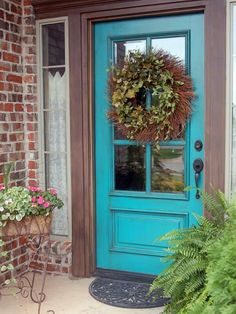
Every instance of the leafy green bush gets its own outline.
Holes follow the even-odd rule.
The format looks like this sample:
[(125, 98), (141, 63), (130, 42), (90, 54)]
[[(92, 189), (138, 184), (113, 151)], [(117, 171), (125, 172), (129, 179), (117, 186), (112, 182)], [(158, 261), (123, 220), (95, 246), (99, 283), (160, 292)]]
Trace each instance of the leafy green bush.
[(222, 192), (217, 191), (214, 196), (209, 195), (205, 193), (201, 193), (205, 207), (212, 216), (211, 219), (204, 217), (197, 217), (198, 223), (195, 227), (173, 231), (162, 237), (161, 240), (169, 240), (169, 255), (165, 258), (170, 264), (154, 281), (149, 292), (156, 292), (158, 297), (158, 289), (163, 288), (166, 296), (171, 296), (171, 302), (165, 308), (165, 313), (177, 314), (189, 313), (189, 305), (192, 304), (199, 298), (208, 299), (204, 296), (204, 290), (206, 282), (206, 272), (209, 262), (209, 249), (220, 236), (225, 224), (225, 214), (228, 210), (229, 206)]
[(236, 200), (232, 200), (228, 207), (227, 213), (228, 217), (225, 227), (220, 237), (209, 249), (209, 264), (207, 270), (207, 279), (205, 288), (202, 293), (194, 303), (189, 305), (187, 314), (200, 314), (198, 313), (206, 314), (236, 314)]

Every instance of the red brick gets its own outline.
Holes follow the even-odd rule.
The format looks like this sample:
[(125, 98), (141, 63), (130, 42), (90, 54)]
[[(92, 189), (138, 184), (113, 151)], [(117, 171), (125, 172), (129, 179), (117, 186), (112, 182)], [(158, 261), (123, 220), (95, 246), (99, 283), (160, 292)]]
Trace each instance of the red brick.
[(16, 13), (18, 13), (17, 6), (13, 4), (11, 4), (11, 12)]
[(20, 43), (21, 41), (21, 37), (20, 35), (7, 32), (6, 35), (6, 40), (9, 41), (17, 43)]
[(7, 42), (2, 41), (0, 44), (2, 50), (9, 50), (9, 43)]
[(29, 55), (25, 57), (26, 64), (36, 64), (36, 56), (33, 55)]
[(29, 141), (35, 141), (36, 140), (35, 135), (34, 133), (29, 133), (27, 136)]
[(0, 13), (0, 18), (3, 19), (4, 19), (4, 12), (1, 8)]
[(21, 246), (26, 244), (27, 242), (27, 237), (21, 236), (19, 239), (19, 245)]
[(35, 161), (28, 161), (28, 165), (29, 169), (37, 169), (37, 162)]
[(13, 129), (13, 131), (23, 131), (24, 129), (24, 125), (21, 123), (14, 123), (13, 125), (12, 123)]
[(5, 73), (4, 72), (0, 72), (0, 81), (4, 81), (5, 79)]
[(13, 112), (13, 104), (11, 103), (4, 103), (0, 104), (0, 111)]
[(18, 75), (9, 74), (8, 76), (7, 74), (7, 81), (9, 81), (17, 83), (22, 83), (22, 77)]
[(36, 83), (36, 75), (25, 75), (24, 78), (24, 82), (27, 83)]
[(1, 153), (0, 156), (0, 163), (4, 163), (8, 161), (8, 155), (6, 154)]
[(9, 140), (15, 142), (16, 140), (16, 134), (11, 134), (13, 133), (9, 134)]
[(10, 71), (11, 69), (11, 67), (9, 63), (5, 63), (5, 61), (3, 64), (3, 61), (0, 65), (0, 70), (3, 71)]
[(26, 262), (27, 260), (28, 262), (29, 257), (28, 259), (28, 255), (23, 255), (19, 257), (19, 264), (22, 264)]
[(6, 101), (7, 100), (7, 96), (5, 94), (1, 93), (0, 94), (0, 101)]
[(23, 5), (26, 6), (31, 6), (32, 2), (32, 0), (23, 0)]
[(21, 46), (16, 44), (12, 44), (12, 51), (16, 53), (21, 53), (22, 51), (22, 50)]
[(28, 177), (32, 179), (36, 179), (36, 172), (31, 170), (29, 170)]
[(5, 52), (3, 52), (3, 60), (6, 61), (15, 63), (19, 63), (19, 56), (11, 53)]
[(0, 131), (8, 131), (10, 129), (10, 125), (7, 123), (2, 123), (2, 122), (1, 120), (0, 127)]
[(32, 179), (28, 181), (28, 184), (31, 186), (37, 186), (38, 184), (37, 180), (32, 180)]
[(37, 124), (35, 123), (27, 123), (27, 130), (30, 131), (37, 131)]
[(16, 21), (15, 20), (14, 17), (16, 16), (14, 14), (10, 14), (6, 12), (5, 17), (6, 20), (12, 22)]
[(18, 103), (16, 104), (15, 105), (15, 111), (23, 111), (24, 109), (23, 104), (19, 103)]
[(0, 90), (3, 89), (1, 90), (9, 91), (13, 91), (13, 85), (10, 83), (0, 83)]
[(36, 143), (34, 142), (29, 142), (28, 146), (29, 150), (35, 150), (36, 148)]
[(0, 134), (0, 142), (6, 142), (7, 140), (7, 134), (3, 133), (4, 134)]

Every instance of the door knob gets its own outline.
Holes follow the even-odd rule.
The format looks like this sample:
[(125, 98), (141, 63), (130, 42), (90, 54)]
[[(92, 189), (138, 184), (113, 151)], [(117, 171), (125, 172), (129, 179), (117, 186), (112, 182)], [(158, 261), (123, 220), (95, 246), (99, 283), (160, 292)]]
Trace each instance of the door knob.
[(195, 178), (196, 192), (196, 196), (195, 194), (196, 199), (199, 199), (200, 198), (199, 187), (199, 180), (200, 174), (204, 167), (204, 163), (203, 163), (202, 159), (198, 158), (199, 159), (195, 159), (193, 163), (193, 168), (195, 172)]

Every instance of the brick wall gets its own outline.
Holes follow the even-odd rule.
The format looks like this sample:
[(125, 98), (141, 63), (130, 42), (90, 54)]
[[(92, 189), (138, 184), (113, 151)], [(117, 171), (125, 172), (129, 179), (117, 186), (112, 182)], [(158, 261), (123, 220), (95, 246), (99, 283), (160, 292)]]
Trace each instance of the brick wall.
[(0, 37), (1, 41), (0, 66), (0, 140), (0, 147), (1, 151), (0, 158), (0, 184), (3, 180), (3, 165), (9, 161), (14, 163), (14, 169), (11, 175), (11, 183), (14, 185), (21, 185), (28, 184), (33, 185), (37, 184), (37, 162), (38, 158), (37, 147), (37, 100), (36, 96), (37, 90), (36, 86), (37, 82), (36, 69), (36, 34), (35, 21), (33, 13), (33, 9), (28, 0), (21, 1), (17, 0), (8, 1), (2, 0), (0, 3)]
[(5, 242), (4, 250), (9, 252), (8, 256), (5, 258), (0, 259), (0, 267), (5, 264), (6, 264), (6, 260), (14, 266), (14, 269), (11, 271), (7, 271), (1, 274), (0, 277), (0, 286), (4, 283), (6, 279), (9, 279), (13, 277), (16, 278), (23, 273), (27, 272), (28, 266), (28, 253), (25, 246), (23, 245), (27, 242), (25, 237), (17, 237), (15, 238), (9, 239), (9, 240)]
[[(38, 167), (38, 118), (37, 81), (36, 46), (36, 30), (34, 13), (31, 4), (31, 0), (0, 0), (0, 185), (3, 181), (3, 169), (5, 164), (13, 162), (13, 170), (11, 174), (11, 185), (37, 185), (39, 172)], [(52, 247), (62, 254), (61, 257), (52, 257), (47, 270), (54, 273), (66, 273), (70, 272), (71, 257), (71, 243), (65, 242), (55, 242)], [(20, 249), (24, 250), (21, 239), (13, 239), (7, 244), (10, 254), (10, 258), (15, 257), (14, 266), (22, 260)], [(21, 267), (23, 272), (28, 261), (24, 261), (22, 266), (20, 263), (17, 271), (19, 274)], [(15, 256), (18, 251), (20, 256)], [(8, 276), (13, 274), (4, 274)]]

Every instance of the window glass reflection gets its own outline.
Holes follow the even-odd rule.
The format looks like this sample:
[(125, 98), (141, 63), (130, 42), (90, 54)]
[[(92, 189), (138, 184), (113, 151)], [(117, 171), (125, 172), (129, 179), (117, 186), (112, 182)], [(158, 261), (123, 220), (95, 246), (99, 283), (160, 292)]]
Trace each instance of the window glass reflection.
[(64, 35), (65, 37), (64, 28), (64, 23), (56, 23), (54, 24), (50, 24), (44, 25), (42, 26), (43, 48), (43, 66), (65, 65), (65, 40)]
[(115, 145), (115, 189), (118, 190), (145, 191), (145, 181), (146, 183), (145, 174), (145, 146), (123, 145)]
[(152, 149), (152, 178), (151, 185), (152, 191), (158, 192), (169, 193), (174, 193), (183, 192), (184, 187), (184, 147), (162, 147), (159, 149), (153, 146)]
[(152, 48), (157, 49), (155, 50), (162, 49), (179, 58), (185, 62), (185, 37), (169, 37), (167, 38), (160, 38), (152, 39)]
[(127, 56), (129, 51), (139, 50), (143, 52), (147, 51), (146, 50), (146, 40), (133, 40), (131, 41), (120, 41), (115, 43), (115, 63), (120, 64), (122, 63), (125, 57), (126, 56)]

